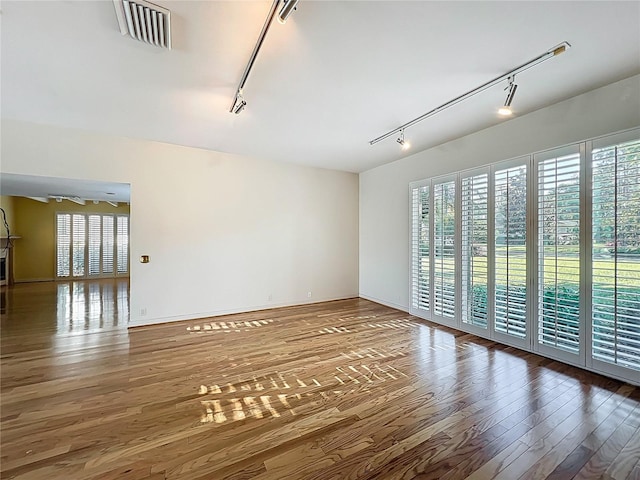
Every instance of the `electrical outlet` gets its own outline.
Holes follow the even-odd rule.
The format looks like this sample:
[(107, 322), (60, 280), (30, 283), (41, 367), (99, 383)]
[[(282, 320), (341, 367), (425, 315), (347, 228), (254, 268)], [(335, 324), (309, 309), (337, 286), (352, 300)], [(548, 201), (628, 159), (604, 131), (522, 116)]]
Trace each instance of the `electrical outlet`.
[(307, 297), (310, 298), (312, 297), (312, 293), (310, 290), (307, 294)]
[(272, 301), (273, 300), (273, 296), (274, 295), (270, 294), (268, 296), (268, 301)]
[(146, 316), (147, 314), (147, 309), (145, 308), (141, 308), (140, 311), (140, 316)]

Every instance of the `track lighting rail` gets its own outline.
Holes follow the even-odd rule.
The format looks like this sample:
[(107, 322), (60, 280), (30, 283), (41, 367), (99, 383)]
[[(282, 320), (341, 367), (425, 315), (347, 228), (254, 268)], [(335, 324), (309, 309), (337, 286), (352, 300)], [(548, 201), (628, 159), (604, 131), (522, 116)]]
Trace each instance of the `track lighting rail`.
[[(281, 0), (273, 0), (273, 2), (257, 41), (237, 88), (231, 106), (228, 112), (238, 114), (243, 111), (247, 104), (243, 96), (243, 89), (260, 50), (267, 34), (270, 28)], [(283, 5), (278, 15), (278, 22), (284, 24), (289, 16), (296, 8), (298, 0), (282, 0)]]
[(270, 27), (278, 6), (280, 0), (274, 0), (271, 7), (266, 20), (259, 35), (258, 40), (250, 57), (240, 81), (234, 97), (232, 105), (230, 107), (229, 112), (239, 113), (243, 110), (234, 108), (239, 101), (244, 102), (242, 98), (242, 91), (258, 54)]
[(572, 47), (569, 43), (565, 41), (532, 59), (489, 81), (455, 98), (396, 128), (370, 141), (369, 144), (373, 145), (393, 136), (398, 133), (424, 120), (485, 90), (526, 70), (566, 51), (566, 49)]

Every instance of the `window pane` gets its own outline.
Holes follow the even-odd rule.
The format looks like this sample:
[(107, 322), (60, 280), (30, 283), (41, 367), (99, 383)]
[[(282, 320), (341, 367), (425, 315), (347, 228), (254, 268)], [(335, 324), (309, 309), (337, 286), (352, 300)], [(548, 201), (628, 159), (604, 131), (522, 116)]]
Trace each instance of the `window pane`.
[(88, 221), (89, 228), (88, 232), (89, 240), (88, 238), (89, 275), (100, 275), (101, 231), (101, 215), (88, 215)]
[(413, 260), (412, 271), (412, 282), (413, 286), (412, 299), (412, 305), (414, 309), (418, 309), (429, 310), (430, 306), (429, 252), (430, 238), (429, 223), (430, 219), (429, 196), (429, 185), (412, 189), (412, 203), (413, 207), (412, 230), (412, 256)]
[(576, 153), (556, 158), (552, 158), (538, 163), (538, 330), (538, 343), (550, 346), (574, 353), (578, 353), (580, 344), (579, 332), (580, 318), (580, 249), (580, 154)]
[(635, 141), (592, 151), (592, 232), (593, 238), (592, 261), (592, 355), (596, 359), (640, 370), (640, 141)]
[(102, 237), (102, 273), (109, 274), (114, 274), (114, 217), (110, 215), (103, 216)]
[(73, 214), (73, 230), (72, 234), (73, 238), (72, 243), (73, 267), (73, 276), (84, 276), (85, 272), (85, 257), (86, 235), (86, 227), (85, 216), (80, 214)]
[(526, 273), (526, 218), (527, 178), (525, 165), (496, 171), (495, 176), (495, 294), (495, 327), (496, 331), (520, 338), (526, 338)]
[(434, 314), (454, 318), (455, 314), (455, 192), (455, 181), (434, 184), (434, 294)]
[(56, 253), (57, 271), (56, 275), (59, 277), (68, 277), (70, 274), (70, 266), (71, 232), (71, 214), (57, 214), (56, 219), (56, 236), (57, 240)]
[(129, 241), (128, 237), (129, 235), (128, 216), (117, 216), (117, 273), (128, 273), (128, 255)]
[(472, 177), (462, 178), (462, 322), (487, 329), (487, 289), (488, 279), (487, 256), (488, 179), (488, 174), (484, 174)]

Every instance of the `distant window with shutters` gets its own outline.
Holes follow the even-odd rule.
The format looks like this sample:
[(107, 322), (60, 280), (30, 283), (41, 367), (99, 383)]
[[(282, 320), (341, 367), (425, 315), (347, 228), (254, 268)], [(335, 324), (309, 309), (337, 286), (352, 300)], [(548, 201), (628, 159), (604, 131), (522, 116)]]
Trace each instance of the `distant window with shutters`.
[(115, 237), (114, 224), (114, 217), (110, 215), (104, 215), (102, 218), (103, 225), (102, 234), (102, 274), (113, 274), (114, 270), (114, 259), (115, 255), (114, 251), (115, 245), (114, 241)]
[(65, 213), (56, 213), (56, 277), (61, 278), (72, 278), (106, 277), (120, 275), (127, 275), (129, 271), (129, 215)]
[(117, 232), (116, 236), (117, 252), (117, 272), (120, 274), (127, 273), (129, 261), (128, 255), (129, 245), (129, 216), (117, 216)]
[(57, 263), (57, 277), (69, 277), (71, 273), (70, 268), (71, 240), (71, 215), (59, 213), (56, 217), (56, 240), (57, 246), (56, 251)]

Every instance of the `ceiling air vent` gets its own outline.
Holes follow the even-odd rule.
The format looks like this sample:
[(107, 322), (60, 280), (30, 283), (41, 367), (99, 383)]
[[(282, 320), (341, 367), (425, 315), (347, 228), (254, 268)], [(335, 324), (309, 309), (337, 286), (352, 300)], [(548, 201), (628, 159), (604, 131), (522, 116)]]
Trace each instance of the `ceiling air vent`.
[(170, 11), (166, 9), (142, 0), (113, 0), (120, 29), (122, 35), (128, 34), (133, 38), (146, 43), (163, 48), (171, 49)]

